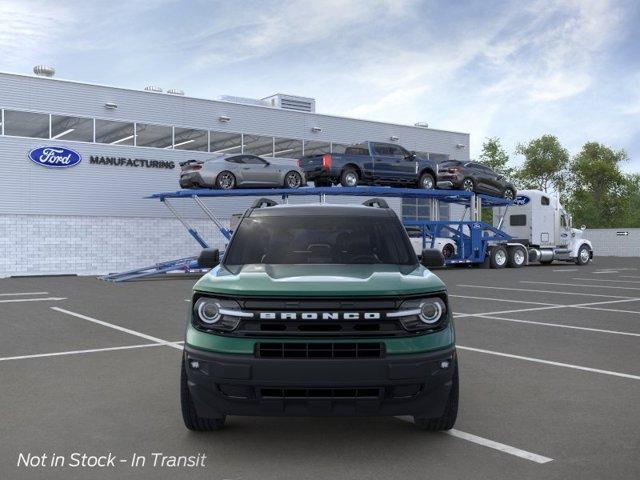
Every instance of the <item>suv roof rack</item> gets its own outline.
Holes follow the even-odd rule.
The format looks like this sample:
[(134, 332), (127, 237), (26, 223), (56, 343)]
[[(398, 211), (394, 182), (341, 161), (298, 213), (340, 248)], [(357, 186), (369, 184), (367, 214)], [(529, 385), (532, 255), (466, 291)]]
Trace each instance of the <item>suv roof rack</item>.
[(258, 208), (269, 207), (278, 205), (279, 204), (275, 201), (267, 198), (260, 198), (256, 200), (252, 204), (251, 208), (255, 209)]
[(388, 204), (384, 199), (378, 198), (373, 198), (363, 202), (362, 205), (370, 207), (375, 207), (388, 209), (389, 208)]

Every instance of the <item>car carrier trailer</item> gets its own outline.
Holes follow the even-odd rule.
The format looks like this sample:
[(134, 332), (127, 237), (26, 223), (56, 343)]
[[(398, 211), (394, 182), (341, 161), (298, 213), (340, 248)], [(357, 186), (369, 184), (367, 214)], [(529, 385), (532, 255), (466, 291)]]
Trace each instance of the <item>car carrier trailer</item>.
[[(317, 196), (320, 203), (326, 203), (327, 196), (356, 196), (374, 198), (398, 198), (425, 199), (429, 201), (433, 217), (429, 220), (402, 219), (404, 226), (418, 228), (421, 232), (423, 248), (434, 248), (438, 239), (444, 239), (454, 245), (454, 254), (445, 259), (446, 265), (482, 265), (494, 268), (519, 267), (528, 264), (531, 257), (528, 246), (525, 242), (517, 241), (503, 229), (505, 215), (513, 204), (511, 200), (465, 191), (383, 187), (377, 186), (360, 186), (356, 187), (308, 187), (296, 189), (235, 189), (231, 190), (189, 189), (154, 194), (146, 198), (161, 201), (186, 229), (200, 247), (207, 249), (210, 245), (202, 236), (179, 212), (172, 203), (177, 200), (192, 200), (215, 225), (225, 239), (230, 239), (233, 232), (216, 215), (214, 202), (205, 203), (203, 199), (218, 199), (236, 197), (279, 198), (286, 203), (291, 196)], [(170, 260), (142, 268), (107, 275), (101, 278), (111, 281), (127, 281), (179, 271), (188, 272), (201, 269), (195, 256), (174, 260)], [(440, 202), (464, 207), (461, 219), (440, 220), (438, 216)], [(482, 221), (482, 208), (493, 208), (497, 221), (492, 225)]]

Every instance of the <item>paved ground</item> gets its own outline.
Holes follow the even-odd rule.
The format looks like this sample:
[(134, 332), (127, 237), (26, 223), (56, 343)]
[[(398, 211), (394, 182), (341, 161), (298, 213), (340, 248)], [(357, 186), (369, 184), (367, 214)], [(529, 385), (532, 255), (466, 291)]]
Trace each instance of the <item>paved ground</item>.
[[(485, 479), (638, 479), (640, 470), (640, 259), (600, 259), (590, 266), (558, 265), (512, 270), (457, 269), (438, 272), (449, 286), (455, 311), (460, 360), (461, 406), (458, 422), (452, 434), (428, 434), (397, 418), (349, 419), (283, 419), (231, 417), (224, 432), (201, 434), (190, 433), (182, 426), (178, 399), (180, 346), (165, 343), (182, 341), (187, 298), (194, 279), (152, 281), (114, 285), (90, 278), (21, 278), (0, 280), (0, 478), (186, 478), (231, 479), (377, 478)], [(20, 453), (67, 455), (77, 451), (96, 455), (112, 453), (123, 459), (135, 453), (148, 457), (146, 467), (78, 468), (16, 467)], [(152, 452), (174, 455), (208, 455), (205, 468), (152, 468)]]

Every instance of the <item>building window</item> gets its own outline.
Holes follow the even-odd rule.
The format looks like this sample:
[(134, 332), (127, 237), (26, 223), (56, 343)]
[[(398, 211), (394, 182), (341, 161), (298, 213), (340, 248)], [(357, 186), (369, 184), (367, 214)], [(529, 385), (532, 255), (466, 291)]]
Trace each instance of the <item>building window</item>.
[(176, 127), (174, 135), (174, 149), (198, 151), (208, 151), (208, 132), (205, 130), (189, 129)]
[(242, 152), (242, 135), (234, 133), (220, 132), (210, 131), (210, 153), (229, 154), (236, 154)]
[(173, 143), (173, 131), (172, 127), (151, 124), (137, 123), (136, 126), (136, 146), (160, 148), (171, 148)]
[(331, 143), (331, 153), (341, 154), (345, 153), (346, 148), (350, 146), (346, 144), (335, 143)]
[(273, 137), (269, 137), (253, 135), (245, 135), (243, 137), (243, 153), (255, 155), (273, 157)]
[(50, 116), (47, 114), (43, 114), (8, 110), (4, 110), (4, 131), (5, 135), (49, 139), (49, 126)]
[(303, 153), (303, 142), (300, 140), (280, 138), (274, 138), (274, 152), (273, 156), (283, 158), (292, 158), (296, 159), (302, 157)]
[(93, 142), (93, 119), (58, 115), (52, 115), (51, 120), (51, 139), (57, 139), (88, 142)]
[(98, 143), (124, 145), (134, 145), (135, 130), (133, 123), (96, 119), (95, 124), (95, 141)]
[(304, 143), (304, 155), (320, 155), (326, 153), (330, 153), (331, 149), (331, 144), (328, 142), (315, 141), (305, 140)]

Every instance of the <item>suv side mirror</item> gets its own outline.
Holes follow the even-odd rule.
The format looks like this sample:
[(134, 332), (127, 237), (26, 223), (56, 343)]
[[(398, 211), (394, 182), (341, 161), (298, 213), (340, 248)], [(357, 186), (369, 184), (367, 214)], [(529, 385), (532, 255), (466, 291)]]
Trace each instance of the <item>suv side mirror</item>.
[(220, 262), (220, 257), (218, 249), (208, 248), (202, 250), (197, 260), (199, 267), (204, 268), (213, 268), (217, 266)]
[(445, 264), (445, 260), (443, 255), (441, 251), (437, 249), (426, 249), (422, 251), (420, 263), (425, 267), (429, 268), (438, 267), (443, 267)]

